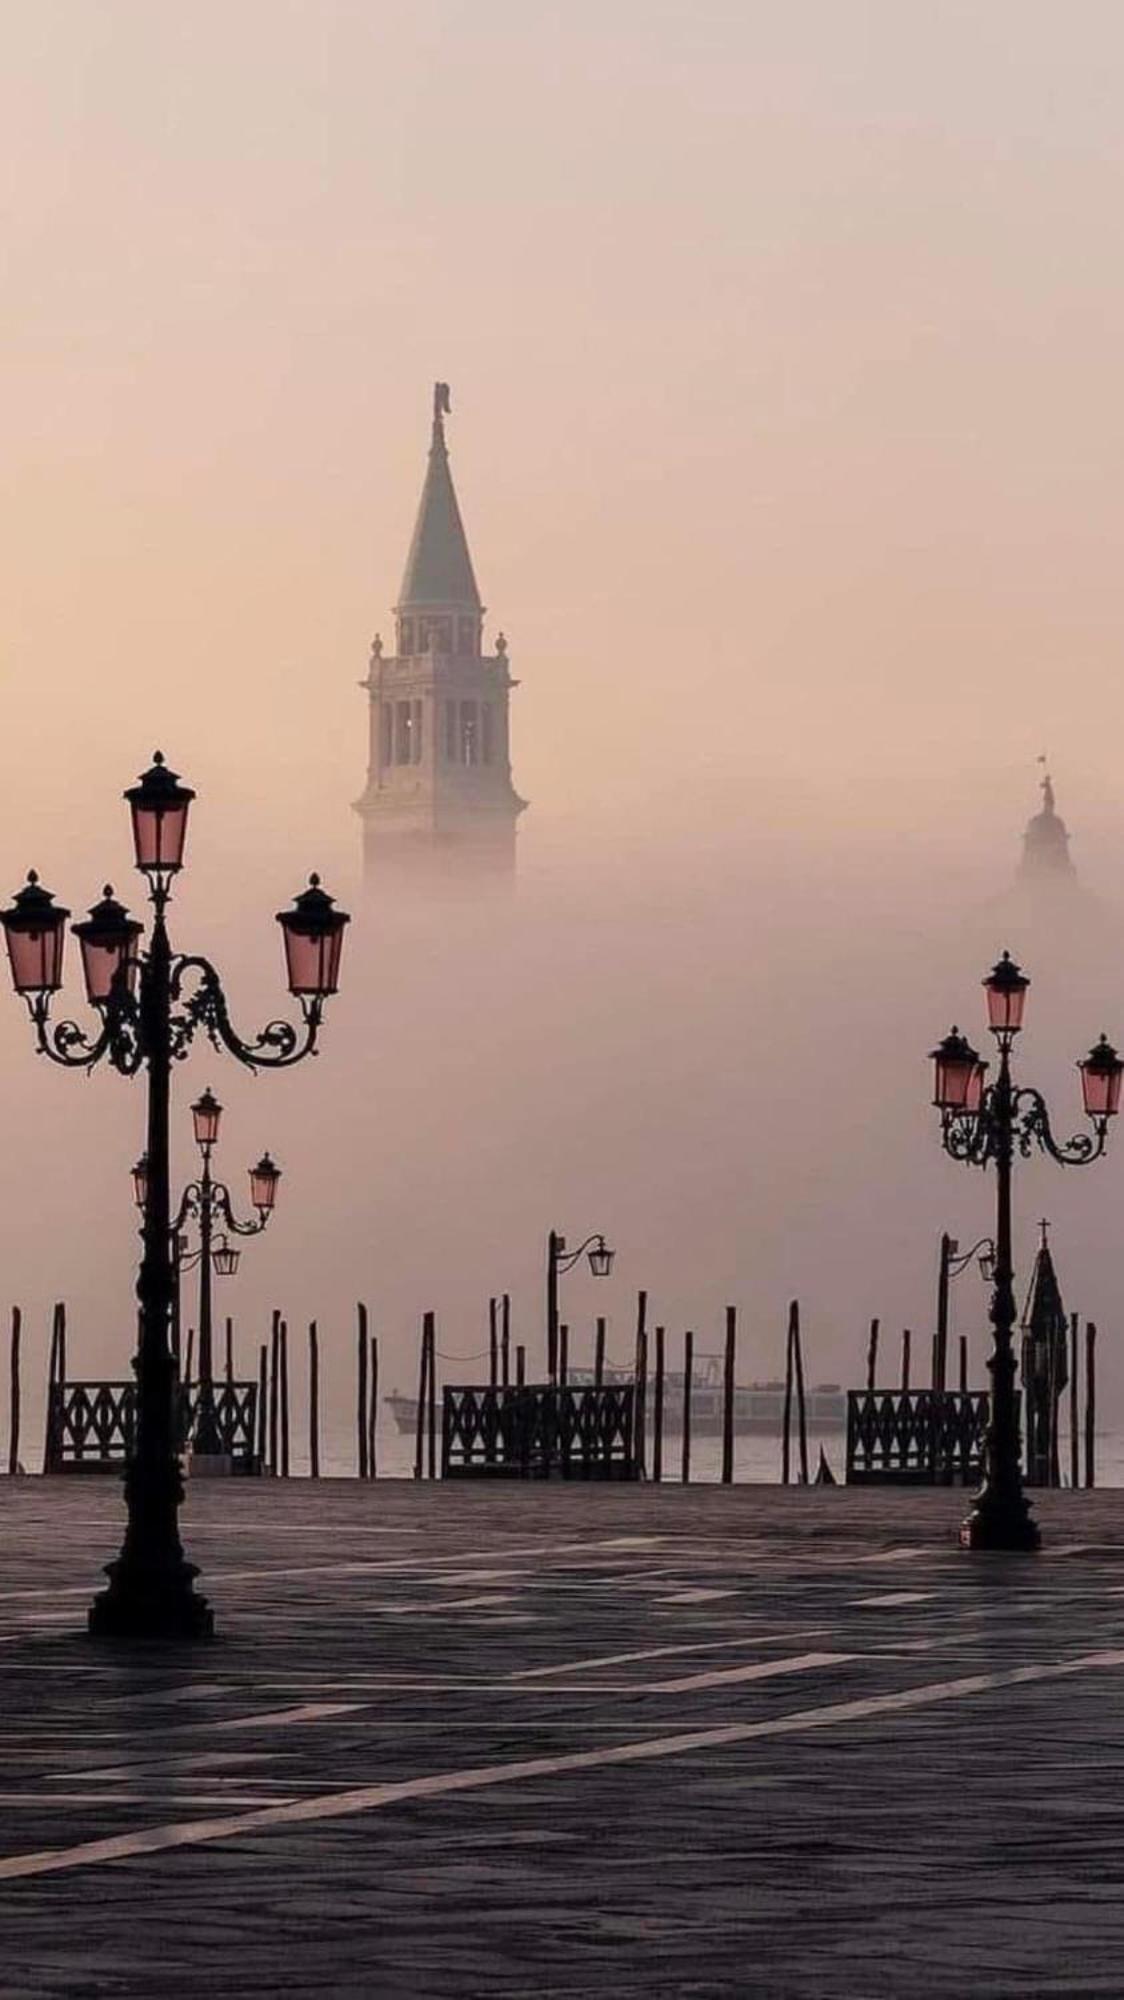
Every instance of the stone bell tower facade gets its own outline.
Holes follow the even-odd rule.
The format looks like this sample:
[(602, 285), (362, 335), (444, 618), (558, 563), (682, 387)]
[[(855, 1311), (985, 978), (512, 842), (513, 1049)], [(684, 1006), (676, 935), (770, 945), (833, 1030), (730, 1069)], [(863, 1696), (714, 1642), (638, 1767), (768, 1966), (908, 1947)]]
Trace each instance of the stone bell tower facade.
[(502, 632), (491, 655), (483, 651), (483, 612), (449, 465), (444, 424), (451, 407), (447, 384), (435, 385), (432, 435), (425, 480), (395, 616), (396, 644), (393, 655), (384, 654), (381, 639), (375, 638), (365, 687), (369, 697), (369, 756), (366, 788), (354, 807), (363, 822), (365, 876), (369, 883), (406, 877), (433, 882), (514, 877), (517, 820), (525, 805), (512, 784), (509, 735), (509, 695), (514, 685)]

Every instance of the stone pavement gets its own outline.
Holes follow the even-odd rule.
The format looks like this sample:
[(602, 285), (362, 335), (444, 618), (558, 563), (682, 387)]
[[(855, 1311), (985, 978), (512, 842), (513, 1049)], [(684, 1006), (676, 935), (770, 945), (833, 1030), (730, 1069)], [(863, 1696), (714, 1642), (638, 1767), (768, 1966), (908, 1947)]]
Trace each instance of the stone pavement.
[(962, 1495), (836, 1489), (515, 1487), (200, 1482), (190, 1489), (185, 1538), (216, 1610), (220, 1637), (196, 1652), (96, 1647), (79, 1634), (99, 1564), (115, 1553), (123, 1516), (112, 1482), (30, 1479), (0, 1483), (0, 1995), (499, 1995), (940, 1996), (1124, 1993), (1124, 1493), (1044, 1495), (1038, 1507), (1049, 1545), (1037, 1559), (962, 1555), (954, 1542)]

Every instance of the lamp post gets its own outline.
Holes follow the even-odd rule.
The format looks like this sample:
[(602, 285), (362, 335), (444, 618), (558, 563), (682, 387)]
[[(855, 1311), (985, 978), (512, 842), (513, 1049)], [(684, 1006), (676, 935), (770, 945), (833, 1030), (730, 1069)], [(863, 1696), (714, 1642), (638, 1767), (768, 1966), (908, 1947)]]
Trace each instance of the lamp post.
[[(221, 1123), (222, 1107), (209, 1088), (191, 1108), (195, 1141), (201, 1152), (202, 1168), (199, 1178), (185, 1187), (172, 1227), (176, 1311), (178, 1315), (181, 1274), (197, 1265), (199, 1270), (199, 1349), (198, 1398), (192, 1442), (193, 1459), (213, 1460), (215, 1470), (227, 1455), (218, 1422), (214, 1391), (212, 1275), (231, 1276), (237, 1271), (240, 1253), (225, 1233), (215, 1234), (216, 1223), (223, 1224), (231, 1235), (246, 1237), (262, 1232), (274, 1209), (281, 1173), (267, 1153), (249, 1172), (251, 1198), (258, 1219), (241, 1223), (234, 1214), (228, 1187), (212, 1176), (211, 1159)], [(147, 1159), (142, 1159), (133, 1170), (134, 1189), (139, 1208), (146, 1207)], [(198, 1224), (199, 1249), (187, 1253), (186, 1226), (193, 1221)]]
[(968, 1251), (960, 1252), (958, 1239), (945, 1232), (941, 1235), (937, 1304), (937, 1336), (933, 1388), (942, 1393), (946, 1387), (950, 1279), (961, 1274), (978, 1257), (981, 1276), (987, 1284), (994, 1278), (995, 1246), (991, 1236), (980, 1238)]
[(995, 1339), (989, 1365), (992, 1381), (983, 1485), (961, 1530), (962, 1546), (982, 1549), (1035, 1550), (1041, 1541), (1022, 1487), (1019, 1432), (1014, 1385), (1016, 1364), (1013, 1343), (1016, 1312), (1012, 1255), (1012, 1173), (1016, 1149), (1026, 1159), (1036, 1146), (1064, 1167), (1090, 1164), (1104, 1153), (1110, 1119), (1118, 1110), (1124, 1064), (1103, 1035), (1079, 1067), (1085, 1110), (1094, 1130), (1061, 1143), (1054, 1139), (1044, 1098), (1038, 1090), (1012, 1082), (1010, 1051), (1022, 1026), (1028, 980), (1006, 952), (984, 981), (989, 1027), (998, 1042), (999, 1068), (994, 1084), (985, 1083), (988, 1065), (955, 1026), (934, 1052), (934, 1103), (941, 1113), (943, 1145), (952, 1158), (971, 1165), (995, 1164), (997, 1189), (993, 1292), (989, 1311)]
[(598, 1232), (590, 1236), (574, 1250), (567, 1250), (565, 1237), (552, 1229), (548, 1235), (547, 1262), (547, 1354), (549, 1380), (553, 1383), (557, 1381), (559, 1349), (559, 1276), (571, 1269), (586, 1253), (591, 1273), (597, 1277), (606, 1277), (610, 1274), (616, 1252), (607, 1246), (604, 1236)]
[(131, 811), (136, 866), (147, 879), (153, 916), (146, 950), (138, 946), (143, 927), (106, 891), (85, 922), (76, 925), (88, 999), (100, 1018), (92, 1036), (70, 1020), (49, 1027), (51, 1002), (60, 986), (67, 915), (32, 875), (1, 916), (15, 990), (26, 999), (39, 1051), (63, 1067), (89, 1070), (105, 1059), (127, 1078), (145, 1070), (148, 1088), (143, 1253), (138, 1276), (137, 1422), (134, 1453), (124, 1473), (127, 1522), (121, 1553), (107, 1568), (109, 1583), (90, 1607), (91, 1635), (189, 1639), (211, 1636), (214, 1614), (192, 1585), (198, 1570), (184, 1558), (177, 1518), (183, 1494), (176, 1436), (174, 1364), (169, 1339), (174, 1280), (169, 1181), (169, 1106), (172, 1063), (184, 1058), (198, 1029), (248, 1067), (289, 1067), (315, 1051), (326, 999), (336, 991), (346, 914), (336, 909), (314, 876), (291, 910), (280, 914), (290, 992), (301, 1004), (302, 1026), (273, 1020), (249, 1043), (235, 1034), (217, 971), (204, 956), (173, 954), (165, 920), (172, 883), (183, 864), (188, 812), (194, 796), (157, 754), (151, 767), (125, 795)]

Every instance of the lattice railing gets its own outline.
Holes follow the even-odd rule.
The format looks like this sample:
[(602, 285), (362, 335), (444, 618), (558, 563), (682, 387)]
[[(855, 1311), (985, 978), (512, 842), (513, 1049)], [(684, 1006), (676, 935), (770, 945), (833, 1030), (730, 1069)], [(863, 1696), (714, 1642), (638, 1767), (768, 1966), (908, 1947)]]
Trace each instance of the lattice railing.
[[(46, 1472), (97, 1471), (121, 1469), (132, 1454), (135, 1433), (136, 1383), (54, 1383), (50, 1388), (45, 1466)], [(213, 1393), (216, 1423), (223, 1450), (244, 1470), (257, 1465), (255, 1443), (258, 1388), (257, 1383), (215, 1383)], [(189, 1449), (198, 1411), (198, 1384), (189, 1391), (179, 1390), (178, 1414), (180, 1449)]]
[(604, 1386), (444, 1387), (443, 1398), (442, 1476), (478, 1476), (593, 1478), (635, 1478), (633, 1383)]
[(846, 1483), (967, 1484), (980, 1480), (983, 1468), (983, 1451), (990, 1401), (985, 1391), (939, 1392), (927, 1390), (869, 1390), (848, 1392)]

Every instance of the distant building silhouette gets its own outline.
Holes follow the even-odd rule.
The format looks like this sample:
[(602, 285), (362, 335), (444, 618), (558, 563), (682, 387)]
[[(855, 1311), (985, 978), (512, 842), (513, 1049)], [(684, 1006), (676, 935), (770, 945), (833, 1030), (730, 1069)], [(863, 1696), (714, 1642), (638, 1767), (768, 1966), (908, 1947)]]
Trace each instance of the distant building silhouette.
[(1065, 823), (1057, 813), (1053, 782), (1043, 759), (1038, 760), (1044, 767), (1041, 788), (1043, 799), (1042, 808), (1029, 820), (1023, 839), (1023, 852), (1019, 870), (1019, 880), (1030, 886), (1043, 885), (1054, 887), (1076, 882), (1076, 873), (1069, 851), (1069, 835)]
[(397, 650), (389, 657), (375, 638), (367, 679), (370, 726), (367, 785), (355, 808), (363, 823), (365, 874), (371, 879), (404, 874), (433, 882), (514, 875), (517, 821), (524, 806), (512, 783), (509, 738), (509, 694), (513, 686), (504, 634), (497, 635), (493, 654), (483, 652), (483, 610), (449, 466), (444, 421), (450, 409), (449, 385), (435, 384), (431, 445), (418, 513), (395, 614)]

